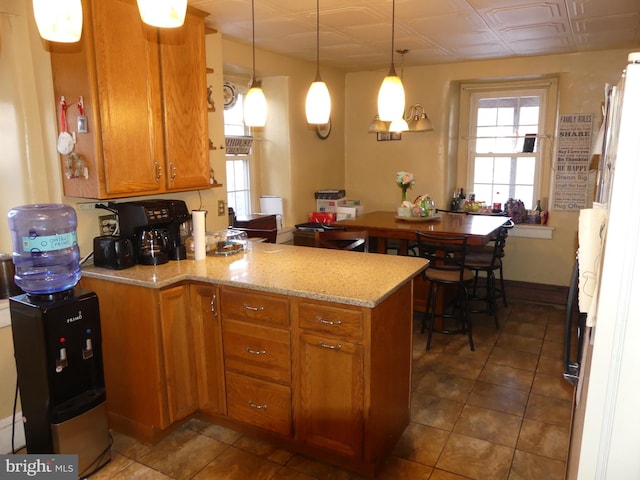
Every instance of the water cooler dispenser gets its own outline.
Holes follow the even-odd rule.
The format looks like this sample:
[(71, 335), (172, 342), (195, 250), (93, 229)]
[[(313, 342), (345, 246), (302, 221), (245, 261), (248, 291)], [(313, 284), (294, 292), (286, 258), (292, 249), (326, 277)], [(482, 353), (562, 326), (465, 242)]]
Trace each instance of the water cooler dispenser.
[(34, 205), (14, 208), (8, 215), (14, 242), (13, 258), (16, 268), (15, 282), (27, 293), (10, 297), (10, 312), (16, 364), (27, 450), (28, 454), (78, 454), (78, 475), (83, 477), (92, 473), (111, 460), (110, 448), (111, 440), (107, 420), (106, 397), (103, 367), (99, 304), (96, 294), (76, 286), (80, 276), (77, 243), (75, 239), (75, 210), (63, 205)]

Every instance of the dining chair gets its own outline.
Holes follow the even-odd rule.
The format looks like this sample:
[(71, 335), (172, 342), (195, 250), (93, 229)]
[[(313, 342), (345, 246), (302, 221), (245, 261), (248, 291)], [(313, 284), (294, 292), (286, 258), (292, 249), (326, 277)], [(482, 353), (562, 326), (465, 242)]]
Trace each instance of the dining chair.
[(369, 237), (367, 231), (330, 230), (323, 231), (315, 231), (315, 247), (365, 252), (369, 252)]
[[(467, 246), (467, 238), (463, 236), (453, 236), (433, 235), (416, 231), (417, 248), (420, 256), (429, 260), (429, 265), (423, 273), (424, 278), (428, 283), (427, 305), (421, 327), (421, 334), (428, 328), (428, 336), (426, 350), (430, 350), (433, 332), (448, 334), (461, 333), (467, 334), (471, 351), (475, 350), (472, 334), (472, 326), (469, 305), (469, 294), (468, 289), (473, 282), (474, 276), (473, 272), (465, 268), (465, 262)], [(455, 287), (456, 293), (451, 306), (447, 305), (437, 297), (442, 296), (441, 287)], [(436, 318), (442, 318), (441, 328), (434, 328)], [(452, 326), (451, 320), (456, 321)]]

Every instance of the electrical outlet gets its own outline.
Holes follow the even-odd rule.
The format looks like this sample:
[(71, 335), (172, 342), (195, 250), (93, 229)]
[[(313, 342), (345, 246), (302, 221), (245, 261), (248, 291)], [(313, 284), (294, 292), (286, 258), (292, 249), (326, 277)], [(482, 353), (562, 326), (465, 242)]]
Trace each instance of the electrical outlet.
[(222, 216), (226, 214), (225, 200), (218, 200), (218, 216)]
[(99, 228), (100, 236), (105, 235), (111, 235), (115, 234), (117, 227), (117, 222), (116, 215), (104, 215), (98, 217), (99, 221)]

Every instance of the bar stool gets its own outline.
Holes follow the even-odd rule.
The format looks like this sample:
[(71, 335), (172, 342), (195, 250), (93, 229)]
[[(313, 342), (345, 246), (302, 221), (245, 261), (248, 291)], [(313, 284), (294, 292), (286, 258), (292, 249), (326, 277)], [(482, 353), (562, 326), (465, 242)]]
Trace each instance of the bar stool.
[(315, 232), (315, 246), (317, 247), (335, 249), (348, 250), (364, 252), (368, 252), (368, 246), (369, 240), (367, 231), (325, 230), (327, 231), (319, 231)]
[[(429, 260), (429, 267), (422, 273), (428, 284), (427, 306), (422, 324), (421, 333), (428, 327), (428, 336), (426, 350), (430, 350), (433, 331), (446, 334), (463, 333), (467, 334), (471, 351), (475, 350), (472, 335), (472, 326), (469, 308), (468, 296), (468, 287), (472, 284), (474, 276), (473, 272), (465, 268), (465, 261), (467, 246), (467, 238), (463, 236), (454, 236), (432, 235), (416, 231), (417, 248), (420, 256)], [(457, 288), (452, 310), (441, 307), (442, 311), (436, 311), (438, 303), (438, 294), (442, 286)], [(457, 328), (449, 329), (445, 323), (449, 319), (457, 320)], [(435, 318), (441, 318), (443, 322), (442, 328), (434, 328)]]
[[(466, 257), (465, 263), (465, 267), (473, 272), (473, 283), (472, 292), (470, 296), (471, 300), (477, 300), (484, 301), (486, 305), (485, 310), (473, 310), (473, 313), (486, 313), (494, 316), (496, 329), (499, 329), (499, 323), (497, 309), (497, 298), (502, 297), (506, 306), (506, 298), (503, 284), (500, 289), (496, 288), (495, 270), (502, 271), (502, 262), (501, 260), (504, 255), (504, 246), (506, 242), (507, 232), (507, 228), (500, 228), (492, 246), (479, 251), (469, 251)], [(481, 272), (485, 275), (484, 295), (478, 295), (478, 279)], [(500, 277), (502, 280), (502, 273)]]

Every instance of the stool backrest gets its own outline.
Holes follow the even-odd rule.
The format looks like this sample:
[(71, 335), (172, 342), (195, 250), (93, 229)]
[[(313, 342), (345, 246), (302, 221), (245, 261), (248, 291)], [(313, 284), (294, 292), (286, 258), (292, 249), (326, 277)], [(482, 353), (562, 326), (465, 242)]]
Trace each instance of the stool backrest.
[(417, 248), (420, 256), (429, 260), (428, 270), (437, 270), (449, 272), (459, 272), (461, 283), (464, 279), (465, 261), (467, 246), (467, 236), (455, 236), (433, 235), (416, 231)]

